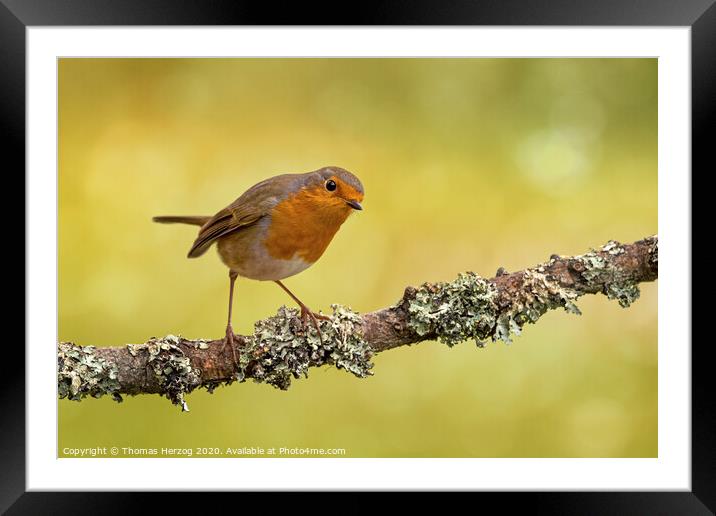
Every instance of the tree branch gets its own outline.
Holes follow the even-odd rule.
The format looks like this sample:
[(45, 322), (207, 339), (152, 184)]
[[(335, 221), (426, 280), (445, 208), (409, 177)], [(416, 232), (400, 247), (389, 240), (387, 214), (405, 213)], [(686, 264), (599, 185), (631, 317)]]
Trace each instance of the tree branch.
[(640, 296), (637, 283), (656, 280), (658, 276), (658, 237), (652, 236), (625, 246), (614, 241), (582, 255), (570, 257), (552, 256), (548, 262), (510, 274), (500, 268), (494, 278), (484, 279), (471, 272), (461, 274), (453, 282), (425, 284), (417, 288), (408, 287), (396, 305), (361, 315), (341, 305), (332, 305), (333, 313), (329, 321), (320, 321), (323, 343), (311, 325), (304, 329), (297, 309), (281, 307), (276, 315), (255, 323), (254, 335), (238, 337), (235, 350), (239, 360), (235, 365), (231, 349), (220, 340), (190, 340), (172, 335), (151, 339), (144, 344), (99, 348), (64, 342), (58, 344), (58, 397), (79, 400), (89, 395), (95, 397), (110, 395), (120, 402), (124, 394), (162, 394), (188, 411), (183, 395), (201, 386), (210, 391), (220, 385), (251, 379), (285, 389), (290, 386), (291, 378), (308, 377), (308, 368), (331, 364), (361, 377), (372, 375), (371, 359), (375, 353), (427, 340), (438, 340), (450, 346), (472, 338), (481, 347), (487, 339), (508, 341), (528, 323), (534, 323), (548, 310), (560, 308), (579, 315), (575, 300), (582, 295), (601, 293), (627, 307)]

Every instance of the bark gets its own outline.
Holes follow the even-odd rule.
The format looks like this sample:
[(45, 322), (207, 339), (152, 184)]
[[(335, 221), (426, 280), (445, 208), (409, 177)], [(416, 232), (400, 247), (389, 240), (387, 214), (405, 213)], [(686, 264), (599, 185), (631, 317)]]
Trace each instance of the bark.
[(401, 299), (392, 306), (361, 315), (339, 305), (333, 305), (332, 319), (320, 322), (322, 340), (311, 325), (304, 327), (296, 309), (281, 307), (276, 315), (256, 323), (254, 335), (237, 337), (235, 344), (236, 362), (229, 346), (223, 346), (223, 340), (190, 340), (171, 335), (151, 339), (143, 344), (99, 348), (64, 342), (58, 345), (58, 385), (60, 397), (79, 400), (87, 396), (111, 395), (120, 402), (122, 395), (162, 394), (188, 411), (183, 395), (201, 386), (211, 391), (217, 386), (250, 379), (284, 389), (290, 387), (291, 379), (308, 375), (309, 368), (332, 364), (361, 378), (372, 374), (372, 357), (379, 352), (428, 340), (438, 340), (450, 346), (473, 338), (480, 346), (488, 339), (508, 341), (528, 323), (534, 323), (548, 310), (562, 308), (569, 312), (580, 313), (574, 301), (582, 295), (601, 293), (627, 307), (639, 297), (638, 283), (656, 280), (658, 275), (658, 237), (654, 236), (629, 244), (622, 244), (612, 241), (583, 255), (564, 257), (553, 255), (547, 262), (511, 274), (500, 269), (494, 278), (484, 279), (470, 272), (462, 274), (453, 282), (431, 283), (406, 288)]

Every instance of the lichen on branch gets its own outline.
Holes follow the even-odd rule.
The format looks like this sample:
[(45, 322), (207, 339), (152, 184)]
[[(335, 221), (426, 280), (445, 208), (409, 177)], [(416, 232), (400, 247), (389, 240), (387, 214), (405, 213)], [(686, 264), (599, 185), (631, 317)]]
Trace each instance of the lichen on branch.
[[(575, 301), (583, 295), (601, 293), (626, 308), (639, 297), (639, 283), (658, 279), (658, 237), (652, 236), (628, 245), (612, 241), (585, 254), (569, 257), (551, 256), (547, 262), (510, 274), (501, 269), (495, 277), (486, 279), (472, 272), (461, 273), (452, 282), (426, 283), (416, 288), (408, 287), (399, 301), (390, 307), (361, 315), (342, 305), (333, 304), (330, 319), (320, 321), (321, 339), (312, 325), (303, 325), (297, 309), (281, 307), (275, 316), (256, 322), (253, 335), (237, 337), (233, 351), (220, 340), (190, 340), (174, 335), (150, 339), (144, 344), (100, 348), (63, 342), (58, 345), (58, 397), (79, 401), (87, 396), (99, 397), (109, 395), (121, 402), (122, 395), (161, 394), (188, 411), (185, 395), (200, 387), (212, 392), (217, 386), (250, 380), (286, 390), (294, 378), (307, 377), (311, 367), (331, 366), (345, 370), (360, 378), (372, 375), (372, 356), (386, 350), (427, 340), (437, 340), (450, 346), (472, 339), (481, 347), (487, 339), (509, 342), (529, 323), (534, 324), (548, 310), (561, 309), (574, 314), (580, 313)], [(239, 363), (233, 362), (234, 351)]]
[(407, 293), (408, 299), (408, 327), (421, 337), (433, 336), (450, 346), (472, 338), (479, 344), (493, 333), (497, 320), (498, 309), (494, 301), (498, 292), (492, 283), (472, 272), (459, 274), (457, 279), (451, 282), (433, 284), (427, 283)]
[(96, 347), (92, 346), (78, 346), (71, 343), (62, 342), (58, 346), (57, 354), (58, 358), (58, 392), (59, 398), (66, 398), (77, 401), (81, 400), (87, 396), (98, 397), (110, 395), (121, 402), (121, 397), (118, 393), (120, 389), (117, 366), (104, 358), (95, 354)]
[(241, 381), (248, 377), (257, 382), (264, 382), (283, 390), (289, 389), (291, 378), (308, 377), (308, 368), (330, 365), (350, 372), (361, 379), (371, 374), (373, 350), (362, 337), (362, 320), (359, 314), (343, 306), (334, 304), (331, 320), (319, 322), (322, 337), (320, 339), (313, 325), (303, 325), (299, 317), (300, 312), (296, 309), (283, 306), (279, 309), (276, 315), (256, 323), (254, 332), (241, 350), (237, 379)]

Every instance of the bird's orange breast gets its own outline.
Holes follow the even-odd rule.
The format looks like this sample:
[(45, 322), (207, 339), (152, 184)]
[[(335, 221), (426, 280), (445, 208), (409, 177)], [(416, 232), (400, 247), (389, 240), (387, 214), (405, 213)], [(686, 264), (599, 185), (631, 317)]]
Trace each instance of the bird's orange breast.
[(269, 255), (274, 258), (288, 260), (297, 256), (310, 263), (317, 261), (323, 253), (342, 224), (351, 212), (351, 208), (342, 200), (327, 199), (320, 191), (308, 190), (300, 190), (275, 206), (270, 214), (271, 220), (264, 245)]

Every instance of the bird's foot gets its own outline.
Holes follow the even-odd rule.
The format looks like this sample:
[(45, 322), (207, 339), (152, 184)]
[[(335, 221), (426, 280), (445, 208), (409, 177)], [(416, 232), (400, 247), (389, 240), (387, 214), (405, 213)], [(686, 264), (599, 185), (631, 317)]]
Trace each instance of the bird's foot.
[(226, 334), (220, 352), (223, 353), (227, 345), (231, 348), (234, 364), (238, 372), (240, 366), (238, 360), (236, 352), (235, 343), (237, 339), (230, 324), (226, 327)]
[(318, 321), (319, 320), (330, 320), (330, 317), (319, 313), (316, 313), (311, 310), (305, 305), (301, 304), (301, 315), (300, 315), (303, 325), (304, 331), (307, 330), (308, 322), (309, 318), (312, 322), (314, 327), (318, 335), (320, 343), (323, 344), (323, 338)]
[(222, 346), (220, 350), (223, 353), (226, 348), (227, 344), (229, 344), (233, 345), (234, 341), (236, 340), (236, 336), (233, 332), (231, 325), (227, 325), (226, 330), (225, 337), (223, 340)]

